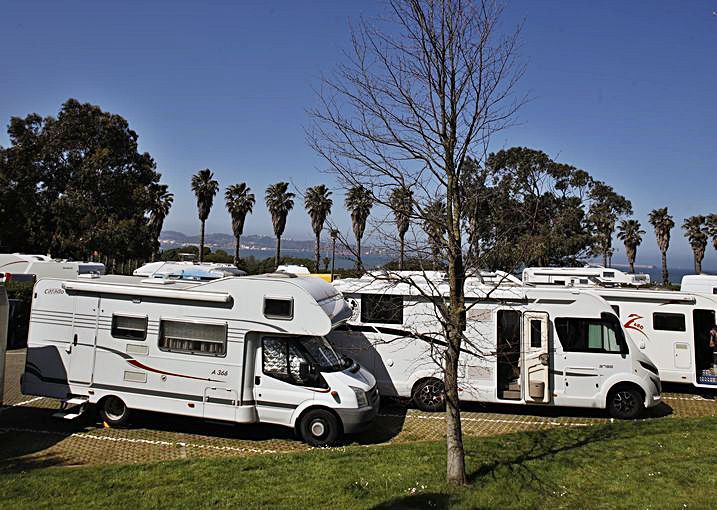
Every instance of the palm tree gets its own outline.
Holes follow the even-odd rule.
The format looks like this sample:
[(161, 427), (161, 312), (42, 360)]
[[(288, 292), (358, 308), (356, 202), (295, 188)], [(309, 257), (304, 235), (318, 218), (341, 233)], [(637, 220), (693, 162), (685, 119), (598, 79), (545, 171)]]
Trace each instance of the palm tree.
[(636, 256), (637, 247), (642, 243), (642, 235), (646, 233), (641, 228), (640, 222), (634, 219), (630, 219), (628, 220), (622, 220), (618, 227), (618, 232), (617, 237), (624, 242), (627, 257), (629, 264), (629, 272), (634, 273), (634, 264)]
[(197, 200), (198, 215), (201, 223), (199, 255), (199, 263), (203, 262), (204, 254), (205, 224), (213, 204), (213, 200), (218, 190), (218, 183), (214, 178), (214, 174), (208, 169), (204, 169), (199, 171), (192, 177), (191, 184), (192, 189), (196, 196)]
[(289, 183), (285, 182), (278, 182), (267, 187), (265, 194), (265, 202), (271, 214), (274, 232), (277, 238), (275, 261), (276, 268), (280, 263), (281, 237), (282, 236), (286, 225), (286, 221), (289, 211), (293, 209), (294, 203), (294, 193), (288, 192)]
[(439, 269), (440, 264), (442, 257), (441, 255), (445, 244), (445, 239), (447, 219), (447, 212), (445, 203), (441, 200), (435, 200), (428, 203), (423, 211), (423, 228), (427, 235), (431, 249), (433, 260), (433, 270)]
[(325, 185), (321, 184), (307, 189), (305, 196), (305, 207), (311, 219), (312, 229), (316, 237), (315, 254), (315, 261), (316, 273), (320, 272), (320, 235), (327, 217), (330, 213), (333, 202), (330, 197), (331, 193)]
[(668, 214), (668, 207), (652, 210), (649, 214), (649, 221), (655, 230), (656, 240), (662, 256), (662, 275), (663, 285), (669, 285), (669, 278), (667, 266), (667, 258), (666, 256), (670, 241), (670, 231), (675, 225), (672, 216)]
[(693, 251), (695, 268), (695, 274), (701, 274), (701, 264), (704, 257), (708, 238), (704, 224), (705, 222), (705, 217), (701, 215), (696, 215), (685, 219), (682, 227)]
[(156, 261), (159, 254), (160, 247), (159, 240), (164, 221), (169, 212), (173, 202), (174, 195), (168, 191), (168, 186), (162, 184), (151, 188), (150, 195), (151, 204), (149, 210), (148, 226), (153, 237), (152, 256), (152, 261)]
[(349, 189), (345, 198), (345, 206), (351, 213), (353, 231), (356, 239), (356, 271), (363, 271), (361, 256), (361, 240), (365, 231), (366, 223), (370, 213), (373, 203), (373, 198), (369, 190), (361, 185), (357, 185)]
[(717, 251), (717, 214), (710, 214), (706, 216), (706, 222), (707, 233), (712, 239), (713, 246)]
[(245, 221), (247, 214), (252, 213), (255, 202), (255, 195), (249, 192), (252, 190), (243, 182), (241, 183), (228, 186), (225, 192), (225, 199), (227, 210), (229, 211), (232, 221), (232, 230), (236, 240), (235, 249), (234, 264), (238, 267), (240, 260), (240, 238), (243, 232)]
[(389, 197), (389, 203), (393, 213), (399, 236), (400, 249), (399, 258), (399, 269), (401, 272), (404, 268), (404, 250), (405, 246), (404, 239), (406, 233), (410, 225), (410, 220), (413, 210), (413, 191), (403, 186), (393, 189)]

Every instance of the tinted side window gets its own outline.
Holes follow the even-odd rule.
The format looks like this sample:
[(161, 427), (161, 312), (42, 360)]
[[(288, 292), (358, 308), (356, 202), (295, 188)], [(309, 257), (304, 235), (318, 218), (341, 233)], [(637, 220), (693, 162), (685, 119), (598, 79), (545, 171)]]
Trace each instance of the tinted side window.
[(686, 331), (685, 317), (683, 314), (669, 313), (653, 313), (653, 329), (657, 330), (676, 331)]
[(623, 333), (617, 321), (609, 321), (598, 319), (572, 318), (556, 318), (555, 324), (560, 342), (565, 352), (625, 353)]
[(540, 348), (542, 345), (542, 320), (530, 320), (530, 342), (531, 348)]
[(300, 365), (308, 362), (304, 354), (300, 351), (295, 342), (289, 341), (283, 338), (275, 337), (264, 337), (262, 340), (262, 369), (264, 374), (291, 384), (300, 385), (305, 385), (310, 384), (310, 380), (304, 380), (301, 376)]
[(293, 300), (289, 298), (282, 299), (278, 298), (264, 298), (264, 314), (267, 318), (288, 319), (293, 318)]
[(368, 323), (403, 324), (403, 296), (397, 295), (363, 294), (361, 297), (361, 322)]
[(113, 314), (112, 318), (111, 335), (115, 338), (142, 341), (146, 339), (148, 318), (146, 316), (142, 317), (117, 315)]

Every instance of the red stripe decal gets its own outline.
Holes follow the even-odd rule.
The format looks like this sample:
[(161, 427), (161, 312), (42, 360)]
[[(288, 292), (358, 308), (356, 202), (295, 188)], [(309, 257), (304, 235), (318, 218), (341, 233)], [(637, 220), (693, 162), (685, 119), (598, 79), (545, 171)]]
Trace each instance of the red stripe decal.
[(159, 374), (192, 379), (199, 380), (217, 382), (223, 382), (221, 381), (216, 381), (209, 378), (204, 378), (168, 372), (153, 368), (145, 365), (138, 361), (130, 358), (127, 362), (135, 367), (150, 371)]

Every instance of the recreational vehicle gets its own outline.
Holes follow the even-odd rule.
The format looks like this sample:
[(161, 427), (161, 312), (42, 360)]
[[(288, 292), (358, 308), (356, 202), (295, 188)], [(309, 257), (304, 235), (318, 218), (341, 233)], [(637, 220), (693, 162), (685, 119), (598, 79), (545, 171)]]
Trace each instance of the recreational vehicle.
[(660, 377), (663, 382), (689, 383), (699, 387), (717, 387), (717, 370), (711, 346), (709, 348), (710, 328), (715, 325), (715, 315), (717, 308), (717, 295), (682, 292), (620, 289), (590, 289), (610, 303), (634, 343), (652, 360), (659, 369)]
[[(293, 427), (302, 439), (312, 444), (330, 444), (342, 433), (353, 433), (376, 416), (379, 400), (373, 376), (362, 366), (335, 352), (324, 336), (351, 316), (351, 310), (341, 295), (329, 284), (319, 279), (283, 274), (228, 278), (204, 282), (112, 276), (73, 281), (43, 278), (34, 287), (26, 366), (22, 379), (22, 393), (61, 399), (72, 405), (97, 404), (102, 420), (111, 425), (126, 424), (131, 409), (148, 410), (240, 423), (265, 422)], [(72, 411), (67, 417), (75, 417), (80, 413)]]
[[(487, 286), (472, 278), (466, 285), (466, 323), (460, 363), (459, 388), (461, 400), (544, 405), (608, 408), (612, 415), (621, 418), (632, 418), (659, 402), (661, 388), (657, 369), (625, 334), (615, 313), (601, 297), (578, 289), (538, 288), (515, 286)], [(379, 390), (383, 395), (411, 398), (418, 407), (428, 411), (440, 409), (444, 405), (441, 362), (445, 339), (433, 300), (448, 296), (447, 283), (389, 272), (384, 278), (367, 274), (359, 279), (338, 280), (334, 283), (353, 307), (352, 319), (331, 333), (329, 338), (339, 351), (359, 361), (375, 375)]]
[(229, 264), (211, 263), (202, 263), (183, 261), (165, 261), (147, 263), (133, 271), (134, 276), (148, 277), (153, 278), (170, 278), (188, 280), (210, 280), (222, 278), (228, 276), (242, 276), (247, 274), (246, 272), (238, 269), (234, 266)]
[(59, 260), (43, 255), (31, 255), (15, 253), (13, 254), (0, 254), (0, 281), (10, 278), (17, 280), (31, 281), (35, 279), (46, 278), (55, 278), (74, 279), (81, 275), (94, 274), (105, 274), (105, 265), (97, 262), (86, 262)]
[(639, 286), (645, 286), (650, 284), (650, 276), (646, 274), (630, 274), (616, 269), (599, 266), (588, 265), (583, 267), (531, 267), (523, 269), (522, 278), (523, 283), (537, 285), (552, 285), (584, 287)]
[(717, 275), (699, 274), (701, 275), (686, 275), (682, 278), (680, 290), (684, 292), (691, 292), (696, 293), (717, 295)]

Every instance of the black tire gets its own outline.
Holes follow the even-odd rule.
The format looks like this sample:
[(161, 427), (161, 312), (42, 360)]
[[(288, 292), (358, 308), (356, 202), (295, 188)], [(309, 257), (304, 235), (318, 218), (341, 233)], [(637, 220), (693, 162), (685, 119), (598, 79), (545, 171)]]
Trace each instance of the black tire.
[(306, 412), (300, 419), (297, 429), (300, 436), (303, 441), (312, 446), (330, 446), (335, 443), (341, 433), (340, 425), (336, 416), (329, 411), (322, 409), (314, 409)]
[(109, 396), (102, 400), (99, 405), (99, 413), (101, 420), (111, 426), (118, 427), (126, 425), (128, 423), (130, 415), (130, 410), (120, 398), (113, 396)]
[(445, 409), (445, 387), (443, 381), (435, 378), (430, 378), (419, 382), (414, 387), (412, 394), (412, 399), (415, 405), (421, 410), (427, 412), (437, 412)]
[(611, 391), (608, 400), (608, 408), (610, 416), (617, 419), (626, 420), (636, 419), (644, 412), (644, 400), (642, 394), (635, 388), (627, 386), (622, 386)]

